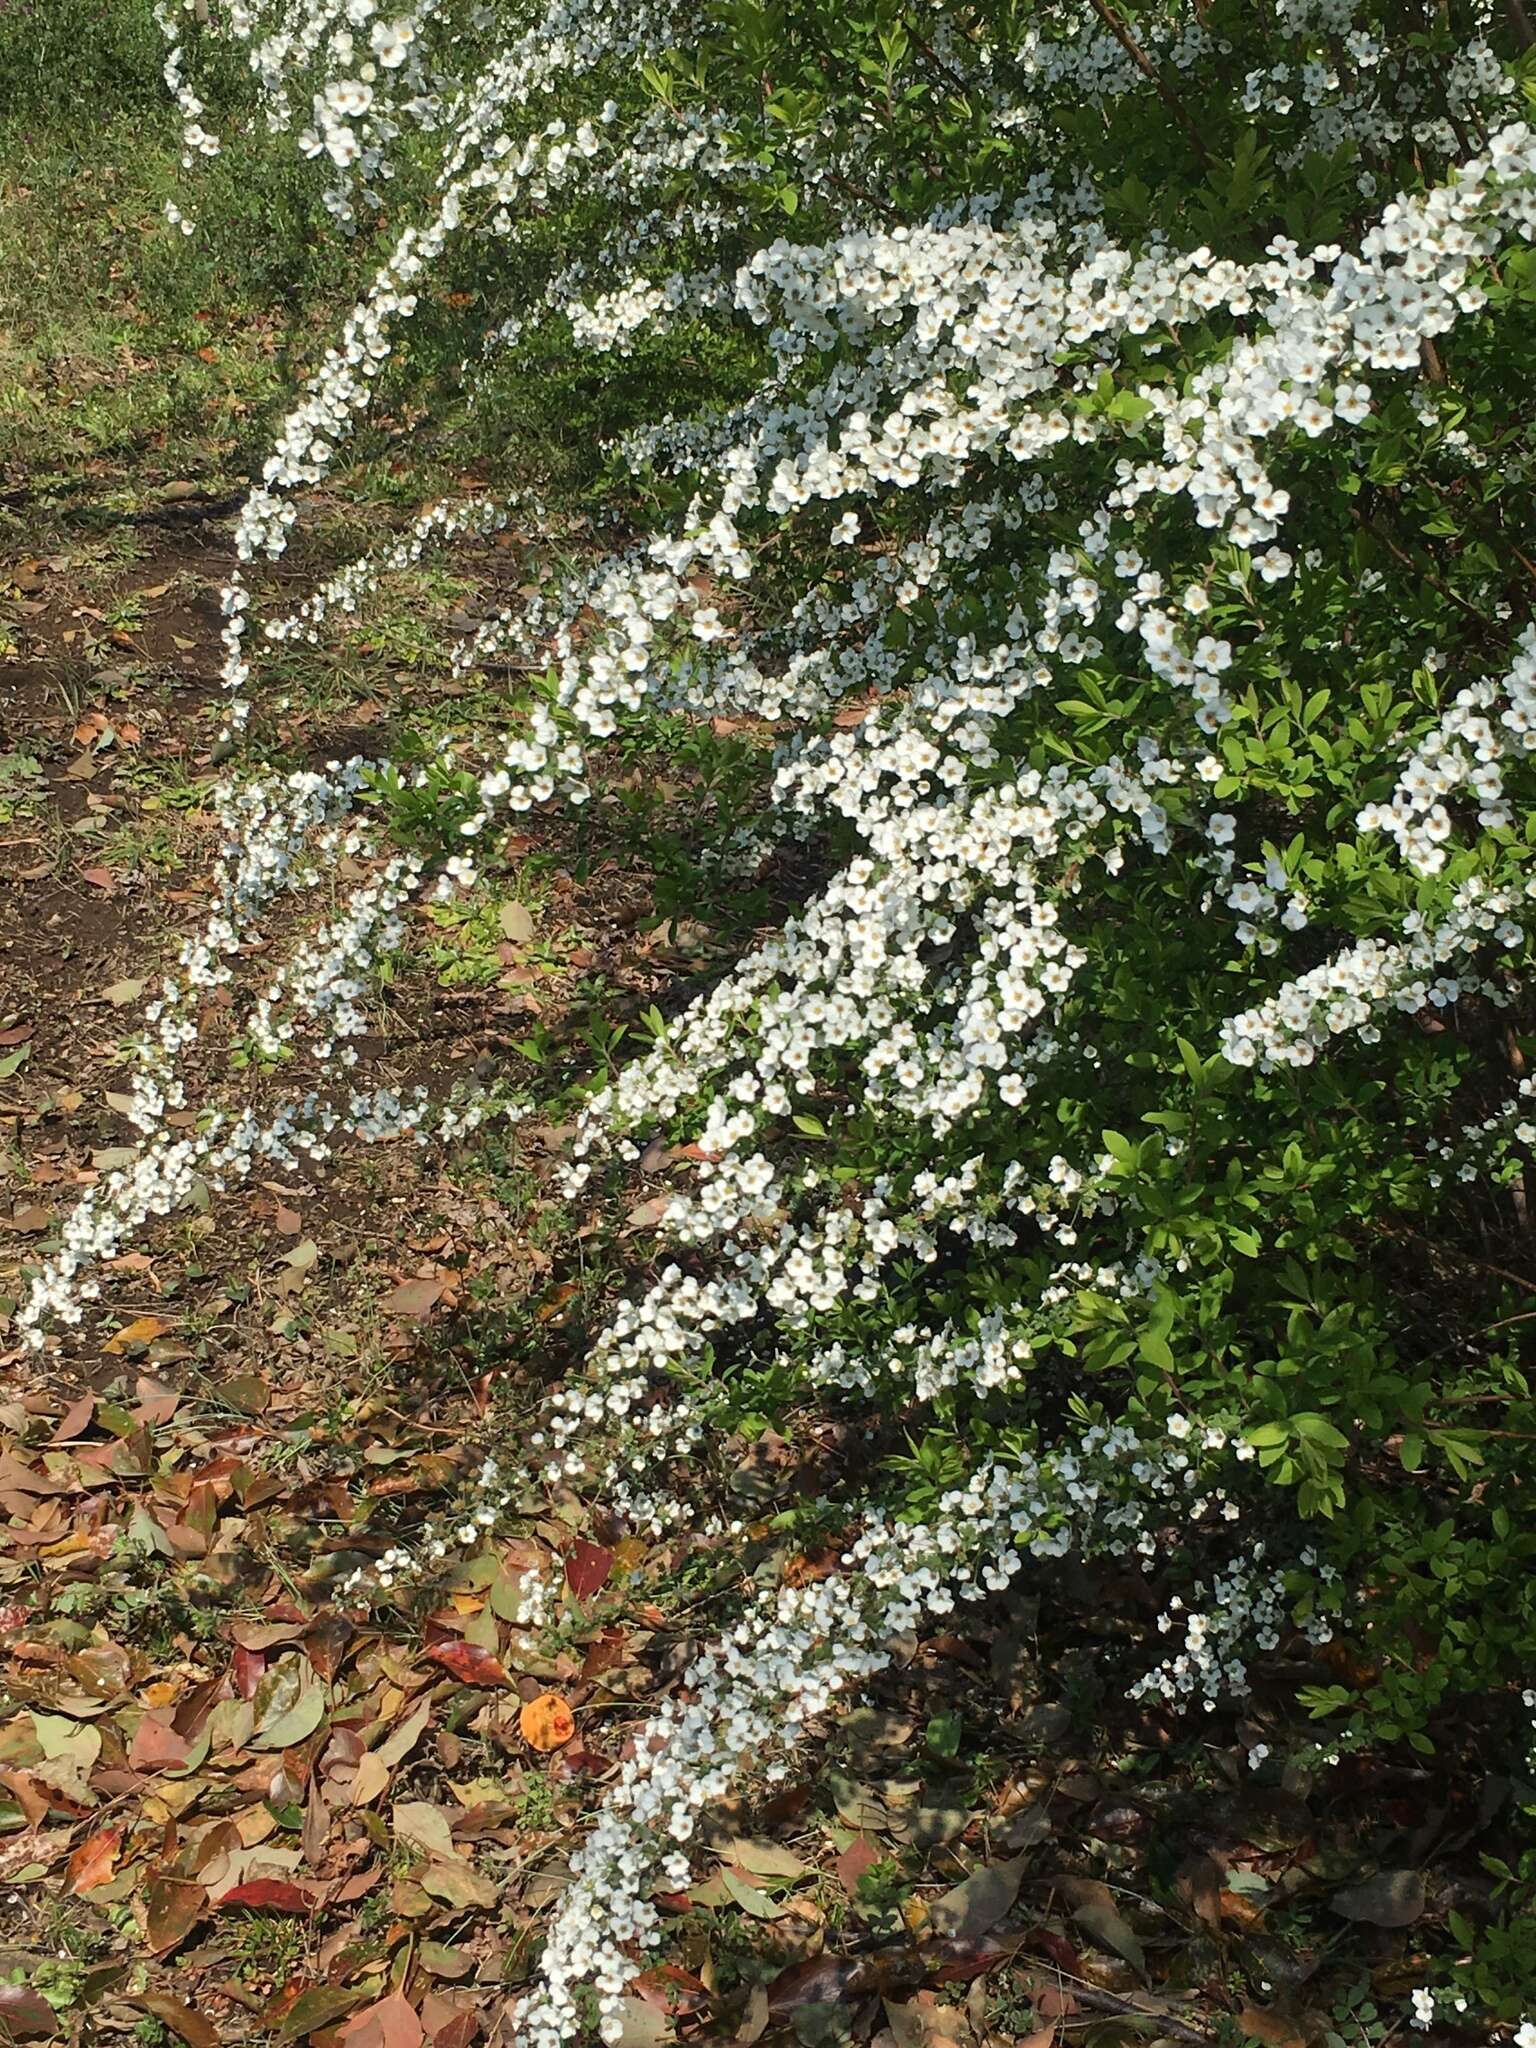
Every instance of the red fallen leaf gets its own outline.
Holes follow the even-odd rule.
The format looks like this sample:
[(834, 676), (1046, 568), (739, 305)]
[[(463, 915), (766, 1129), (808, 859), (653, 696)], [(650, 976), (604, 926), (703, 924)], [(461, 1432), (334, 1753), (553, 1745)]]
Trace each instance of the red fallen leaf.
[(231, 1661), (231, 1681), (238, 1696), (247, 1701), (253, 1700), (266, 1667), (266, 1658), (262, 1652), (237, 1645)]
[(78, 1895), (96, 1886), (109, 1882), (113, 1875), (117, 1856), (124, 1834), (122, 1827), (100, 1831), (88, 1837), (70, 1856), (67, 1867), (67, 1887), (71, 1893)]
[(110, 870), (101, 866), (93, 866), (79, 870), (81, 879), (108, 894), (116, 893), (116, 879)]
[(880, 1852), (861, 1834), (835, 1860), (834, 1869), (845, 1890), (851, 1894), (855, 1892), (860, 1878), (873, 1865), (880, 1860)]
[(592, 1598), (609, 1579), (614, 1563), (614, 1555), (611, 1550), (583, 1540), (576, 1543), (565, 1558), (565, 1577), (570, 1590), (577, 1599), (584, 1602)]
[(611, 1759), (597, 1752), (583, 1748), (576, 1750), (565, 1749), (552, 1761), (552, 1775), (565, 1778), (581, 1776), (597, 1776), (610, 1768)]
[(1083, 1962), (1081, 1956), (1071, 1941), (1050, 1929), (1036, 1926), (1024, 1938), (1024, 1946), (1043, 1953), (1067, 1976), (1083, 1978)]
[(0, 1985), (0, 2037), (7, 2041), (51, 2038), (60, 2031), (59, 2020), (53, 2009), (40, 1994), (23, 1985)]
[(218, 1911), (235, 1905), (274, 1911), (308, 1914), (314, 1910), (315, 1902), (312, 1896), (299, 1885), (283, 1880), (259, 1878), (247, 1880), (224, 1893), (215, 1901)]
[(1051, 2019), (1070, 2017), (1077, 2011), (1077, 2002), (1070, 1992), (1060, 1986), (1046, 1985), (1034, 1995), (1035, 2006), (1042, 2016)]
[(451, 1639), (427, 1646), (426, 1655), (441, 1665), (466, 1684), (513, 1686), (514, 1680), (491, 1652), (459, 1639)]

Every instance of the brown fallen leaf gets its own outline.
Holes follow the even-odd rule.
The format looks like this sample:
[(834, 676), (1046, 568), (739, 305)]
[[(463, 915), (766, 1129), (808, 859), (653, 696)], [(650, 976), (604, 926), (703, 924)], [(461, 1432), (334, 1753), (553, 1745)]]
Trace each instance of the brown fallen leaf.
[(384, 1297), (379, 1306), (387, 1314), (414, 1317), (425, 1317), (441, 1299), (445, 1291), (442, 1283), (427, 1279), (413, 1279), (400, 1284)]
[(66, 1443), (82, 1435), (93, 1417), (97, 1398), (88, 1392), (73, 1403), (62, 1418), (50, 1441), (55, 1445)]
[(767, 1986), (769, 2011), (773, 2017), (780, 2018), (807, 2004), (836, 2004), (866, 1987), (870, 1976), (869, 1961), (822, 1955), (791, 1964)]
[(1422, 1916), (1426, 1903), (1426, 1889), (1423, 1874), (1413, 1869), (1385, 1870), (1355, 1885), (1343, 1888), (1332, 1896), (1330, 1904), (1334, 1912), (1348, 1919), (1390, 1929), (1408, 1926)]
[(63, 1830), (28, 1827), (0, 1841), (0, 1882), (6, 1882), (19, 1871), (31, 1865), (41, 1864), (47, 1867), (58, 1861), (64, 1853)]
[(846, 1891), (852, 1894), (856, 1891), (859, 1880), (880, 1858), (880, 1850), (863, 1834), (857, 1836), (835, 1860), (834, 1871)]
[(934, 1903), (930, 1911), (930, 1924), (935, 1934), (972, 1940), (991, 1929), (1015, 1903), (1028, 1857), (1019, 1856), (1005, 1862), (980, 1868)]
[(221, 2038), (217, 2028), (207, 2017), (173, 1996), (157, 1990), (146, 1990), (136, 1996), (134, 2002), (160, 2020), (192, 2048), (218, 2048)]
[(1071, 1876), (1059, 1876), (1055, 1881), (1056, 1887), (1072, 1906), (1074, 1920), (1096, 1944), (1128, 1962), (1140, 1973), (1145, 1975), (1145, 1956), (1139, 1938), (1118, 1910), (1109, 1886), (1102, 1881)]
[(304, 2038), (327, 2026), (345, 2014), (368, 1994), (360, 1985), (341, 1986), (325, 1984), (312, 1986), (300, 1992), (278, 2022), (277, 2032), (280, 2039), (288, 2041)]
[(1221, 1916), (1222, 1881), (1220, 1868), (1208, 1854), (1201, 1852), (1189, 1855), (1175, 1874), (1174, 1890), (1202, 1923), (1213, 1931), (1219, 1929)]
[(148, 1948), (157, 1956), (167, 1954), (184, 1941), (208, 1909), (208, 1893), (202, 1885), (173, 1878), (160, 1877), (151, 1880), (145, 1889), (146, 1937)]

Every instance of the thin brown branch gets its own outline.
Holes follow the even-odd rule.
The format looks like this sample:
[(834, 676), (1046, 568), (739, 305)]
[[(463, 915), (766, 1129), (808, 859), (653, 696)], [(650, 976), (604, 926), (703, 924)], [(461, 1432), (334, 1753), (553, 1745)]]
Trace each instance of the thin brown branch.
[(1202, 163), (1208, 161), (1207, 153), (1198, 133), (1184, 108), (1145, 53), (1128, 27), (1107, 0), (1090, 0), (1091, 5), (1131, 59), (1153, 87), (1180, 125)]

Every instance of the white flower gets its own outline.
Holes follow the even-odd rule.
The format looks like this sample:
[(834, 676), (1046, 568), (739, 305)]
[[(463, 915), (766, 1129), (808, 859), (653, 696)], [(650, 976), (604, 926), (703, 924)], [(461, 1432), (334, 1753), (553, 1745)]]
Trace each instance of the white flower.
[(370, 34), (371, 47), (379, 64), (386, 70), (398, 69), (406, 62), (415, 33), (415, 25), (410, 19), (400, 19), (390, 23), (376, 22)]

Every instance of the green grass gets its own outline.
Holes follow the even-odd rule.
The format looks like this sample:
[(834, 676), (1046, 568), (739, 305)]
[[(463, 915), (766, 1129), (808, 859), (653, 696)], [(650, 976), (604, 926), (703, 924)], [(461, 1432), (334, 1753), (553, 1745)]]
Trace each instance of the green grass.
[(95, 496), (149, 498), (164, 484), (191, 475), (201, 486), (247, 469), (269, 414), (282, 398), (290, 377), (278, 325), (257, 310), (265, 297), (220, 274), (195, 249), (175, 248), (161, 209), (176, 166), (174, 122), (121, 116), (92, 140), (92, 161), (80, 156), (77, 139), (64, 131), (35, 136), (25, 150), (0, 149), (0, 469), (30, 481), (45, 500), (85, 489)]

